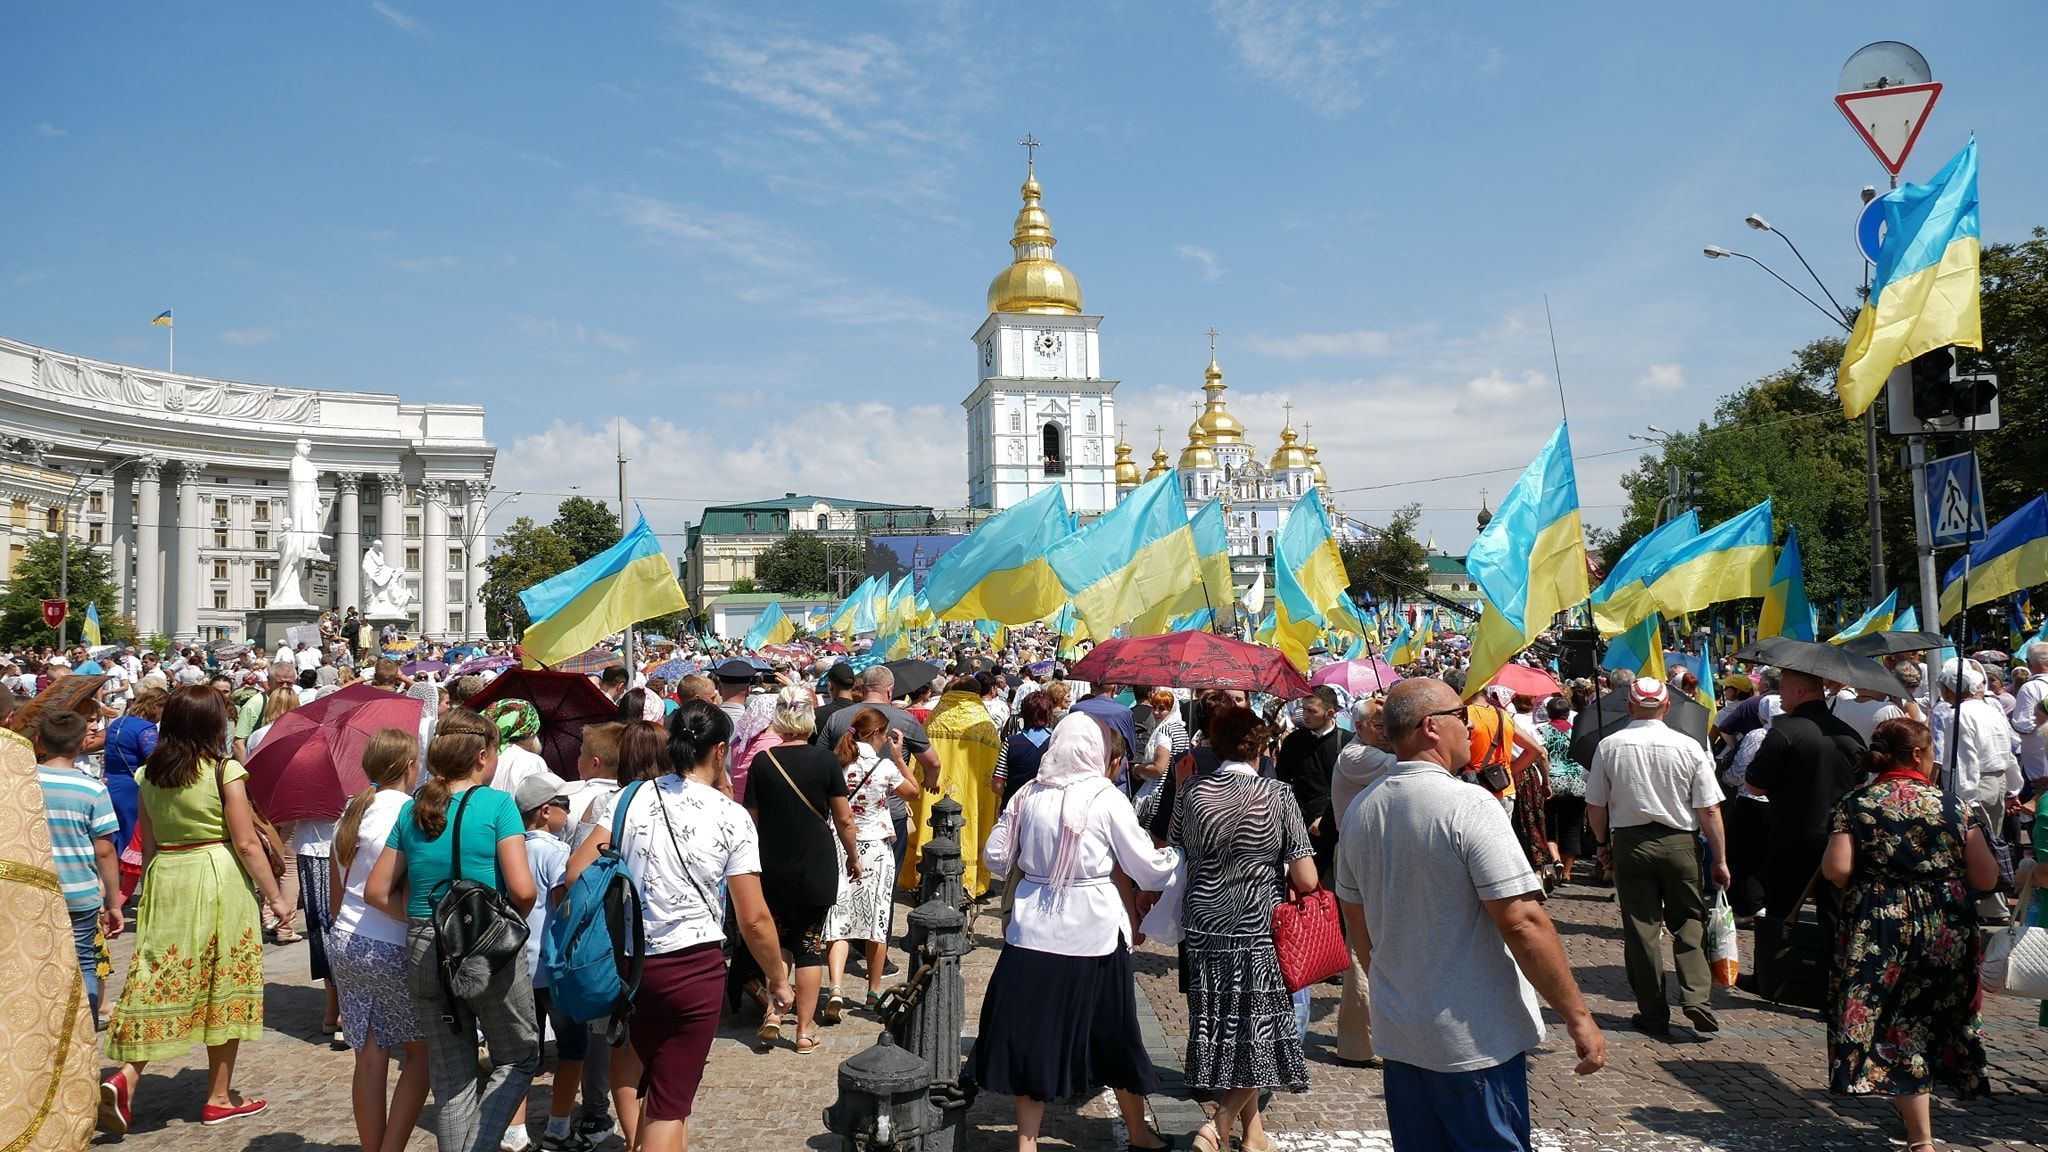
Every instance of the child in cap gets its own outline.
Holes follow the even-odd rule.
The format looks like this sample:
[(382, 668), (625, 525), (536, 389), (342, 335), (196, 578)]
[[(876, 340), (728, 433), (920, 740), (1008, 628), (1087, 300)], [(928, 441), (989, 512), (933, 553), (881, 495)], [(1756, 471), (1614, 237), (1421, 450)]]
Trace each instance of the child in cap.
[[(522, 778), (514, 791), (514, 800), (524, 823), (527, 855), (538, 896), (527, 916), (529, 934), (525, 949), (533, 985), (537, 1020), (546, 1020), (555, 1035), (557, 1054), (548, 1121), (539, 1143), (544, 1152), (585, 1152), (593, 1142), (572, 1130), (571, 1112), (582, 1077), (588, 1034), (583, 1024), (566, 1019), (555, 1006), (549, 993), (547, 972), (540, 962), (540, 950), (547, 926), (565, 893), (569, 849), (563, 837), (569, 820), (568, 784), (545, 767)], [(526, 1126), (526, 1110), (523, 1102), (500, 1144), (504, 1152), (522, 1152), (533, 1145)]]

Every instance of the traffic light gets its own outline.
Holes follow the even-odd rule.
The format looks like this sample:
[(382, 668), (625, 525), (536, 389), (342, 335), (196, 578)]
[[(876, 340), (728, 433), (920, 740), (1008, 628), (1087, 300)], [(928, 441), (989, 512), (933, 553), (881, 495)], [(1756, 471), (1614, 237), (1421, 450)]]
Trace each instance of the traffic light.
[(1918, 356), (1911, 361), (1909, 367), (1914, 416), (1921, 421), (1952, 419), (1960, 420), (1991, 413), (1998, 389), (1995, 377), (1984, 375), (1958, 376), (1955, 371), (1956, 359), (1953, 346), (1944, 346)]

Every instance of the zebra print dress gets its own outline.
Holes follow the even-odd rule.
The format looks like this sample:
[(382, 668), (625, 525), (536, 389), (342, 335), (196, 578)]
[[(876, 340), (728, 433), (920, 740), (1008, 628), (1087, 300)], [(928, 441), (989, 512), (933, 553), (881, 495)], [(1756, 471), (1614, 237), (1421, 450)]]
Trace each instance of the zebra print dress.
[(1285, 866), (1314, 852), (1300, 810), (1287, 784), (1234, 767), (1188, 779), (1180, 794), (1169, 839), (1186, 852), (1187, 886), (1183, 911), (1190, 1021), (1185, 1076), (1190, 1088), (1219, 1092), (1235, 1088), (1283, 1087), (1299, 1092), (1308, 1086), (1308, 1070), (1290, 996), (1280, 972), (1271, 934), (1271, 912), (1283, 900)]

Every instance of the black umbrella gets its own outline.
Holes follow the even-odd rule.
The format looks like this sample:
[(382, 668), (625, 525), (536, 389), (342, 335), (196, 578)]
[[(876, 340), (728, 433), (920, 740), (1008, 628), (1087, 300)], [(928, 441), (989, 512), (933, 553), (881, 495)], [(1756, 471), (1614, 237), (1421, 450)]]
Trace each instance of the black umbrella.
[(1911, 693), (1895, 675), (1871, 658), (1845, 650), (1845, 646), (1793, 640), (1785, 637), (1771, 637), (1758, 640), (1735, 653), (1735, 659), (1750, 663), (1763, 664), (1816, 676), (1822, 679), (1888, 697), (1906, 697)]
[(894, 676), (893, 692), (897, 698), (904, 698), (931, 683), (942, 672), (937, 666), (927, 661), (912, 659), (890, 661), (884, 665)]
[(1940, 634), (1922, 631), (1884, 631), (1856, 637), (1841, 644), (1842, 649), (1856, 655), (1875, 659), (1889, 654), (1929, 651), (1947, 647), (1951, 642)]
[[(1599, 742), (1631, 722), (1627, 688), (1614, 690), (1588, 703), (1578, 711), (1573, 723), (1569, 748), (1571, 759), (1582, 766), (1591, 767)], [(1707, 708), (1674, 690), (1669, 693), (1670, 709), (1664, 720), (1667, 726), (1692, 738), (1711, 752), (1708, 731), (1710, 717)]]

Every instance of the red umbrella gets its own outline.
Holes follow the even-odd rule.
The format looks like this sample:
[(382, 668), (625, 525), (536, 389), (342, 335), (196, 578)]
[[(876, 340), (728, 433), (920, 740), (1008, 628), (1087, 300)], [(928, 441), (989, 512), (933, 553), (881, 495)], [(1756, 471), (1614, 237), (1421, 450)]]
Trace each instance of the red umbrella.
[(1280, 650), (1205, 632), (1184, 632), (1153, 636), (1112, 639), (1099, 644), (1070, 669), (1071, 677), (1086, 682), (1179, 687), (1192, 689), (1221, 688), (1265, 692), (1288, 700), (1308, 696), (1312, 690), (1309, 683)]
[(1490, 685), (1505, 687), (1515, 694), (1539, 698), (1560, 693), (1562, 689), (1558, 681), (1545, 671), (1526, 665), (1510, 662), (1490, 681)]
[(565, 779), (577, 779), (576, 763), (580, 752), (582, 729), (589, 723), (619, 720), (619, 707), (601, 691), (589, 677), (581, 673), (544, 670), (508, 669), (471, 700), (468, 706), (479, 711), (501, 698), (532, 702), (542, 721), (539, 736), (542, 756), (552, 772)]
[(349, 797), (369, 784), (361, 768), (361, 755), (370, 738), (385, 727), (416, 733), (420, 725), (422, 701), (358, 682), (287, 713), (274, 723), (248, 764), (248, 791), (252, 804), (271, 821), (338, 818)]

